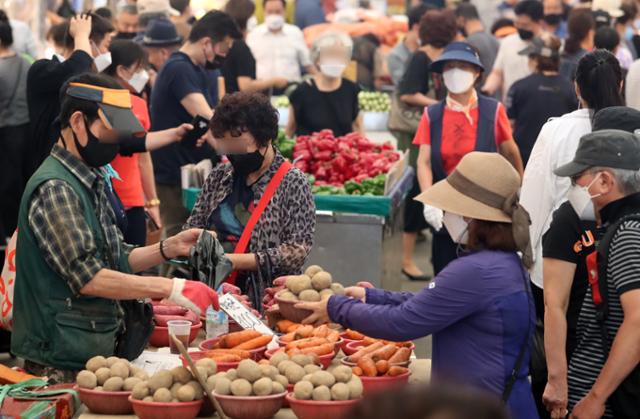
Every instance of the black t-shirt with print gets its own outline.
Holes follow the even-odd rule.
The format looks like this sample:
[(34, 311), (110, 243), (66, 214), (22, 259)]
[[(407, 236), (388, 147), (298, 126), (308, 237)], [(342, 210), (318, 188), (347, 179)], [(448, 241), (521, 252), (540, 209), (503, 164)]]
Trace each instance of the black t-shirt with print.
[(568, 358), (573, 351), (577, 343), (576, 331), (578, 319), (588, 285), (588, 281), (586, 265), (586, 257), (595, 250), (595, 235), (596, 223), (594, 222), (580, 220), (570, 203), (566, 201), (554, 212), (552, 221), (549, 228), (543, 238), (543, 257), (557, 259), (576, 264), (576, 269), (572, 284), (567, 314), (567, 352)]

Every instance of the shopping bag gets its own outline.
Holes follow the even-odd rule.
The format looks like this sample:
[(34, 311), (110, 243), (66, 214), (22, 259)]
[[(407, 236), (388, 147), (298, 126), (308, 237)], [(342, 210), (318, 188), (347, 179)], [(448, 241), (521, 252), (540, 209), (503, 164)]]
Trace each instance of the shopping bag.
[(10, 331), (12, 330), (13, 308), (13, 301), (16, 272), (16, 266), (15, 262), (17, 238), (18, 229), (16, 229), (9, 242), (6, 249), (4, 264), (0, 278), (0, 328)]

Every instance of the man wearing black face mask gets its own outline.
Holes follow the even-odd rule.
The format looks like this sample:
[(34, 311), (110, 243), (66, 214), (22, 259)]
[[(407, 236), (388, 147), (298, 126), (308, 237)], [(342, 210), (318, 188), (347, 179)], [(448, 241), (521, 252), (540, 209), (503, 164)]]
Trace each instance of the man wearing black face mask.
[(103, 166), (111, 161), (119, 151), (118, 139), (124, 132), (140, 132), (143, 128), (131, 110), (130, 93), (105, 76), (86, 73), (72, 79), (62, 90), (59, 139), (49, 155), (28, 182), (20, 206), (16, 252), (16, 273), (14, 300), (14, 324), (11, 352), (25, 359), (25, 369), (36, 376), (47, 376), (57, 382), (75, 381), (75, 373), (93, 356), (124, 356), (132, 351), (142, 351), (146, 345), (145, 330), (150, 334), (151, 318), (139, 317), (142, 329), (135, 333), (123, 326), (130, 314), (119, 301), (149, 298), (167, 298), (182, 306), (201, 313), (210, 305), (217, 306), (217, 294), (201, 282), (134, 275), (172, 258), (189, 255), (202, 230), (190, 229), (151, 246), (136, 248), (123, 243), (107, 193)]
[(134, 4), (126, 4), (119, 6), (116, 18), (116, 25), (117, 33), (114, 39), (131, 39), (135, 38), (138, 32), (138, 15), (137, 6)]
[[(237, 26), (227, 14), (219, 11), (211, 11), (204, 16), (193, 26), (188, 41), (168, 59), (158, 74), (151, 96), (151, 113), (152, 131), (167, 129), (185, 123), (190, 123), (197, 114), (209, 120), (213, 114), (212, 108), (217, 101), (211, 93), (217, 79), (207, 70), (218, 67), (221, 56), (225, 56), (232, 45), (232, 39), (240, 35)], [(188, 164), (197, 163), (202, 160), (215, 157), (213, 150), (206, 144), (199, 148), (182, 144), (174, 144), (152, 153), (158, 196), (161, 202), (161, 217), (169, 235), (177, 233), (189, 214), (182, 205), (181, 190), (180, 167)]]
[(543, 25), (544, 30), (552, 34), (561, 39), (565, 39), (568, 35), (566, 22), (563, 20), (564, 12), (563, 4), (562, 0), (543, 0), (543, 8), (544, 12)]
[(493, 68), (481, 90), (491, 95), (501, 91), (504, 102), (512, 84), (521, 79), (531, 74), (527, 57), (519, 55), (519, 52), (527, 47), (532, 39), (542, 31), (543, 7), (541, 2), (537, 0), (525, 0), (518, 2), (514, 9), (516, 14), (515, 25), (518, 33), (503, 38)]

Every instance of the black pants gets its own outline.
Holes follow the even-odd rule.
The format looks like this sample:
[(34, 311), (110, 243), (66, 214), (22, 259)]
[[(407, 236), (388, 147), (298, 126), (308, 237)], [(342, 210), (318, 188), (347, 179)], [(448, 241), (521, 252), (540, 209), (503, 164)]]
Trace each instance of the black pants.
[(543, 403), (542, 399), (548, 376), (546, 364), (546, 360), (544, 350), (544, 294), (542, 289), (532, 283), (531, 288), (536, 310), (536, 333), (534, 336), (534, 344), (532, 349), (530, 371), (531, 377), (532, 391), (540, 419), (550, 419), (550, 415)]
[(432, 262), (434, 270), (434, 275), (437, 275), (441, 271), (452, 261), (458, 257), (458, 244), (453, 241), (444, 226), (440, 231), (433, 234), (432, 253)]
[(0, 195), (2, 198), (2, 203), (0, 213), (0, 239), (4, 245), (4, 239), (11, 236), (16, 228), (20, 202), (24, 188), (24, 169), (22, 164), (26, 150), (26, 141), (29, 124), (24, 124), (17, 126), (9, 126), (0, 128)]
[(127, 226), (123, 234), (125, 244), (126, 243), (137, 246), (145, 246), (146, 242), (146, 220), (144, 207), (133, 207), (127, 210), (126, 209), (127, 222)]
[(415, 197), (420, 194), (420, 187), (418, 183), (417, 177), (414, 176), (414, 182), (412, 188), (405, 199), (404, 218), (404, 233), (417, 233), (429, 227), (429, 226), (424, 217), (423, 210), (423, 203), (414, 200)]

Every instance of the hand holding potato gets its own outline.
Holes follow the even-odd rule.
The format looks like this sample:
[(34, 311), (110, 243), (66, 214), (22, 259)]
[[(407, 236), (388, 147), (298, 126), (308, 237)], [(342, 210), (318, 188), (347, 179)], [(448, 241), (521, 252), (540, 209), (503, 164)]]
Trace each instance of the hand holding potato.
[(318, 302), (302, 302), (295, 305), (296, 308), (301, 309), (305, 309), (313, 312), (310, 315), (301, 322), (304, 324), (322, 324), (330, 322), (327, 308), (328, 302), (330, 298), (325, 298)]

